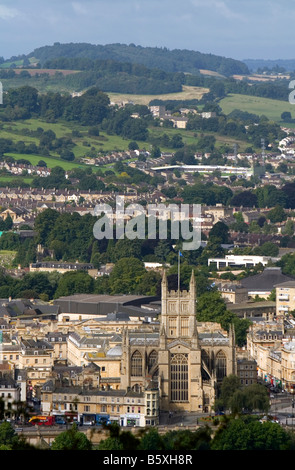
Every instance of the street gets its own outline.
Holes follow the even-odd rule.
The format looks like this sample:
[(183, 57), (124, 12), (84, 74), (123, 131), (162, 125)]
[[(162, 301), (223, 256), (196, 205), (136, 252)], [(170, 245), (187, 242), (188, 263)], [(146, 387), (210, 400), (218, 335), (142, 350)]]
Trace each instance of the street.
[(271, 405), (270, 409), (269, 414), (275, 417), (280, 423), (280, 424), (284, 424), (288, 426), (295, 426), (294, 402), (295, 398), (294, 395), (286, 392), (281, 392), (273, 396), (270, 401)]

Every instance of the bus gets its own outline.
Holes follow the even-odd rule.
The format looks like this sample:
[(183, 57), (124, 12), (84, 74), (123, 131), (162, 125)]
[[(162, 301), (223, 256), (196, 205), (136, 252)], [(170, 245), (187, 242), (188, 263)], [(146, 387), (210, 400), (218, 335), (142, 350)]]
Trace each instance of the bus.
[(48, 416), (36, 415), (38, 416), (33, 416), (33, 417), (29, 419), (29, 424), (36, 425), (42, 425), (51, 426), (55, 424), (55, 420), (54, 416)]

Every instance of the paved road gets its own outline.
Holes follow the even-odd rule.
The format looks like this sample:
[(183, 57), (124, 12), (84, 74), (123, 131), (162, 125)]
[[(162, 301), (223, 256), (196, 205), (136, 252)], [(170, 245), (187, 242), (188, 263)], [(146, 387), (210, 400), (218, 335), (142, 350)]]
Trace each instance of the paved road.
[(290, 426), (294, 426), (295, 430), (295, 396), (288, 393), (278, 393), (280, 394), (275, 394), (273, 398), (271, 398), (271, 406), (269, 414), (275, 416), (281, 424), (284, 424)]

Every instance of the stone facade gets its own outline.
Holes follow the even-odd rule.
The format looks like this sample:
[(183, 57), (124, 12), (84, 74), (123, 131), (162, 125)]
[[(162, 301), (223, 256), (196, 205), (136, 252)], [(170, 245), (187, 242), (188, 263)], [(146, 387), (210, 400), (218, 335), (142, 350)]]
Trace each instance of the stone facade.
[(126, 331), (122, 343), (121, 382), (122, 389), (130, 388), (136, 391), (144, 389), (153, 383), (157, 385), (159, 389), (160, 411), (171, 411), (207, 412), (212, 411), (219, 385), (225, 376), (236, 373), (236, 363), (235, 340), (233, 330), (228, 335), (215, 323), (198, 324), (196, 320), (196, 289), (194, 276), (192, 275), (188, 291), (169, 291), (165, 272), (162, 281), (162, 308), (160, 322), (160, 331), (156, 333), (133, 333)]

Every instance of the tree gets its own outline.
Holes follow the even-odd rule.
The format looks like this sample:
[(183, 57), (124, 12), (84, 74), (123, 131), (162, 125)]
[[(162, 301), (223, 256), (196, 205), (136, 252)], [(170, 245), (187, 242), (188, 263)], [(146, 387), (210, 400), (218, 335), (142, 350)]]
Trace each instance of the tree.
[(268, 212), (268, 216), (269, 220), (273, 223), (281, 222), (285, 220), (286, 220), (287, 216), (285, 212), (283, 207), (280, 205), (276, 205), (273, 209)]
[(244, 191), (242, 192), (237, 194), (232, 197), (231, 204), (232, 206), (243, 207), (256, 207), (257, 205), (257, 196), (250, 191)]
[(116, 262), (122, 258), (130, 257), (131, 258), (141, 258), (141, 247), (142, 243), (140, 239), (136, 239), (132, 240), (125, 238), (117, 241), (114, 246), (112, 250), (111, 257), (113, 262)]
[(142, 278), (138, 286), (138, 292), (143, 295), (157, 295), (161, 281), (161, 277), (160, 273), (153, 271), (147, 271), (147, 272), (143, 274)]
[(223, 426), (218, 429), (212, 441), (211, 446), (211, 450), (249, 450), (294, 450), (293, 440), (291, 434), (284, 430), (279, 424), (270, 422), (261, 423), (257, 418), (249, 417), (243, 417), (245, 418), (233, 419), (228, 419)]
[(125, 293), (123, 294), (138, 293), (138, 286), (142, 280), (142, 278), (146, 271), (145, 270), (144, 265), (142, 261), (136, 258), (132, 257), (128, 258), (126, 257), (120, 259), (115, 265), (109, 277), (111, 291), (113, 295), (114, 294)]
[(285, 111), (281, 113), (281, 119), (286, 122), (290, 122), (292, 119), (291, 113), (289, 111)]
[(69, 161), (73, 161), (75, 158), (75, 156), (73, 152), (65, 149), (63, 149), (60, 154), (60, 158), (63, 160)]
[(20, 245), (20, 236), (12, 232), (6, 232), (1, 236), (0, 243), (0, 249), (3, 250), (8, 250), (17, 251)]
[(13, 225), (13, 221), (10, 215), (8, 213), (8, 215), (5, 220), (4, 223), (4, 230), (7, 230), (8, 231), (12, 229)]
[(151, 158), (159, 158), (161, 156), (161, 152), (160, 148), (156, 145), (154, 145), (151, 152)]
[(236, 342), (239, 346), (243, 346), (246, 342), (246, 336), (250, 324), (249, 320), (240, 318), (234, 313), (228, 310), (224, 301), (221, 296), (220, 292), (211, 289), (202, 293), (198, 298), (196, 312), (197, 320), (202, 322), (215, 322), (220, 323), (221, 327), (228, 331), (232, 325), (236, 333), (236, 337), (235, 338)]
[(225, 251), (221, 245), (221, 243), (220, 239), (211, 235), (206, 245), (206, 246), (202, 252), (200, 259), (201, 263), (207, 265), (209, 257), (210, 258), (223, 258), (225, 253)]
[(285, 225), (282, 230), (282, 232), (284, 235), (293, 236), (294, 234), (294, 222), (291, 220), (287, 220), (286, 224)]
[(239, 378), (235, 375), (231, 374), (231, 375), (224, 377), (220, 389), (220, 394), (218, 399), (215, 404), (215, 408), (218, 409), (223, 410), (227, 410), (231, 408), (231, 401), (234, 394), (241, 391), (241, 383)]
[(222, 320), (226, 312), (226, 305), (222, 298), (220, 293), (217, 291), (212, 291), (210, 292), (206, 292), (199, 297), (197, 305), (197, 320), (203, 322), (201, 321), (210, 322), (218, 322)]
[(98, 450), (122, 450), (133, 451), (137, 450), (140, 440), (136, 437), (129, 431), (121, 431), (120, 427), (115, 423), (106, 427), (109, 432), (109, 437), (101, 441), (98, 446)]
[(92, 450), (92, 444), (91, 442), (84, 433), (78, 431), (77, 425), (73, 424), (70, 429), (66, 431), (59, 434), (54, 440), (51, 447), (51, 450), (75, 451), (78, 450)]
[(282, 271), (283, 273), (291, 276), (295, 276), (295, 255), (291, 253), (292, 254), (284, 254), (278, 263), (280, 267), (281, 265)]
[(294, 193), (294, 185), (292, 188), (292, 182), (290, 188), (285, 185), (282, 189), (278, 189), (275, 185), (266, 185), (258, 187), (255, 191), (257, 197), (258, 207), (262, 208), (267, 207), (274, 207), (278, 204), (284, 207), (288, 207), (286, 204), (290, 193), (291, 197)]
[(228, 410), (234, 415), (240, 414), (244, 411), (252, 412), (256, 410), (267, 412), (269, 409), (269, 399), (266, 387), (260, 384), (253, 384), (246, 387), (242, 387), (239, 377), (234, 374), (224, 377), (220, 389), (220, 393), (219, 397), (216, 401), (215, 405), (215, 409)]
[(136, 141), (131, 141), (128, 146), (129, 150), (138, 150), (139, 148), (139, 147)]
[(210, 450), (211, 436), (211, 429), (207, 426), (203, 426), (195, 431), (184, 430), (176, 431), (170, 431), (163, 436), (162, 441), (164, 445), (164, 449), (169, 451), (173, 450), (178, 451), (201, 450)]
[(46, 209), (39, 214), (38, 215), (35, 220), (34, 229), (38, 232), (37, 241), (39, 243), (43, 245), (46, 245), (48, 238), (49, 235), (51, 231), (54, 226), (57, 219), (58, 219), (59, 215), (58, 211), (48, 208), (50, 209)]
[(279, 246), (271, 242), (266, 242), (259, 247), (257, 247), (253, 250), (253, 254), (257, 254), (258, 255), (274, 257), (278, 256), (279, 252)]
[(262, 411), (264, 412), (268, 412), (270, 406), (268, 394), (267, 390), (265, 386), (258, 383), (252, 384), (244, 388), (245, 403), (245, 407), (248, 411), (252, 412), (256, 410)]
[(163, 439), (160, 435), (157, 429), (153, 428), (150, 428), (142, 437), (139, 446), (139, 450), (154, 451), (160, 451), (165, 449), (163, 441)]
[(49, 277), (48, 273), (42, 272), (36, 272), (34, 273), (29, 273), (24, 276), (20, 281), (18, 285), (16, 293), (20, 295), (24, 292), (35, 292), (36, 295), (43, 294), (47, 294), (49, 298), (52, 298), (55, 290), (55, 285), (52, 285), (49, 281)]
[(36, 448), (27, 443), (23, 436), (19, 436), (13, 428), (9, 422), (4, 421), (0, 425), (0, 450), (32, 450)]
[(220, 243), (221, 243), (225, 244), (229, 242), (229, 230), (228, 226), (224, 223), (220, 221), (213, 225), (213, 226), (209, 233), (209, 241), (211, 237), (215, 237), (220, 239)]
[(281, 162), (278, 166), (277, 168), (277, 172), (287, 173), (288, 171), (288, 166), (285, 162)]
[(247, 341), (247, 335), (251, 322), (249, 319), (245, 318), (240, 318), (236, 316), (232, 319), (232, 323), (234, 327), (236, 344), (241, 347), (245, 345)]
[(65, 296), (73, 295), (77, 293), (93, 293), (94, 289), (94, 280), (87, 272), (79, 271), (74, 272), (67, 272), (62, 275), (54, 296), (56, 298), (60, 297)]

